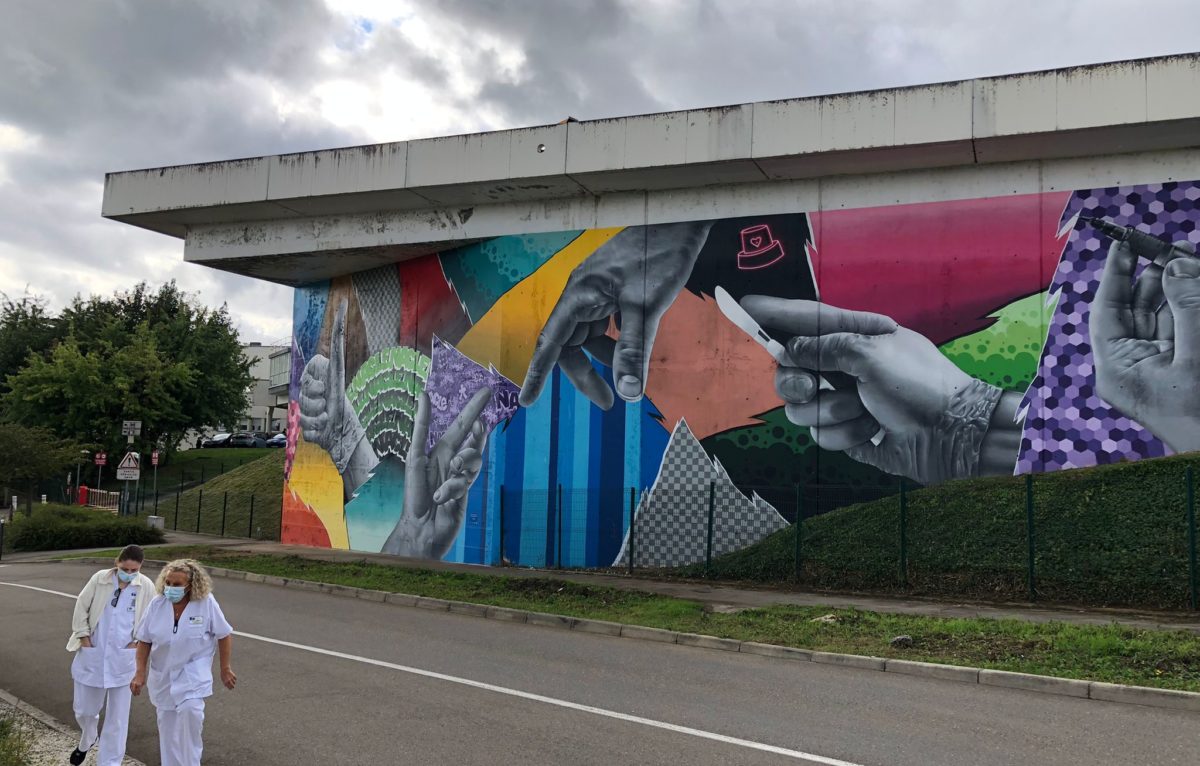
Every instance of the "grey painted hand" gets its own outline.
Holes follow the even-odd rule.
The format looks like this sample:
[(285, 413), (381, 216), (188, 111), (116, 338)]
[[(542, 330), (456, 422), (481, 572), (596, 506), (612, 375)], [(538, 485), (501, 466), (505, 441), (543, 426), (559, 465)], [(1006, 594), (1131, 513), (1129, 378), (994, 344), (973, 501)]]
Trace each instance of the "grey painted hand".
[[(584, 352), (584, 348), (611, 364), (615, 391), (626, 401), (639, 401), (644, 393), (651, 352), (661, 318), (686, 283), (712, 223), (685, 223), (631, 227), (623, 230), (589, 256), (572, 273), (537, 340), (518, 401), (526, 407), (535, 403), (556, 363), (577, 388), (596, 405), (607, 410), (614, 402), (613, 392), (592, 366)], [(619, 315), (619, 338), (615, 344), (605, 334), (612, 316)]]
[(330, 337), (330, 356), (314, 355), (306, 364), (301, 377), (299, 403), (299, 424), (306, 441), (315, 444), (328, 452), (344, 482), (344, 496), (349, 499), (379, 462), (365, 437), (365, 432), (346, 395), (345, 345), (345, 330), (348, 302), (342, 299), (336, 311)]
[(492, 395), (491, 389), (484, 388), (477, 391), (427, 456), (425, 450), (429, 432), (430, 402), (425, 392), (420, 395), (405, 470), (404, 506), (401, 517), (382, 548), (382, 552), (414, 557), (440, 559), (448, 552), (461, 528), (467, 505), (468, 492), (481, 471), (487, 433), (485, 424), (480, 418)]
[[(843, 451), (856, 460), (925, 484), (973, 475), (980, 471), (983, 442), (1002, 392), (967, 375), (945, 358), (928, 339), (879, 314), (849, 311), (810, 301), (748, 296), (741, 303), (760, 323), (795, 335), (785, 345), (795, 366), (779, 366), (775, 385), (791, 422), (810, 427), (813, 440), (823, 449)], [(814, 372), (840, 372), (854, 379), (854, 388), (819, 391)], [(882, 427), (885, 435), (879, 444), (871, 439)], [(1016, 451), (1008, 456), (1007, 470), (1011, 472)]]
[[(1096, 372), (1096, 386), (1099, 397), (1149, 430), (1177, 452), (1200, 450), (1200, 260), (1188, 257), (1175, 258), (1163, 268), (1149, 264), (1134, 283), (1137, 258), (1125, 243), (1116, 242), (1110, 247), (1097, 296), (1092, 306), (1089, 327)], [(1194, 252), (1190, 243), (1182, 242), (1177, 245)]]

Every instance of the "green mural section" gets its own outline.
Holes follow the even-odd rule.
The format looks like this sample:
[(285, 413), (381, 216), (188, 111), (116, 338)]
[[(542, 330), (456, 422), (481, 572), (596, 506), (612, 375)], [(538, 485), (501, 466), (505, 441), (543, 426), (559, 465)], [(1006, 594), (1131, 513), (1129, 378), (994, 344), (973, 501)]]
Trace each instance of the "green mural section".
[(367, 433), (368, 439), (378, 455), (393, 455), (403, 461), (407, 455), (417, 397), (424, 388), (424, 380), (428, 375), (431, 359), (413, 348), (397, 347), (384, 350), (368, 358), (359, 369), (347, 388), (347, 398)]
[(990, 315), (996, 322), (986, 329), (941, 345), (940, 350), (961, 369), (974, 377), (1007, 390), (1025, 390), (1034, 379), (1046, 334), (1046, 329), (1054, 312), (1057, 299), (1043, 292), (1019, 300)]

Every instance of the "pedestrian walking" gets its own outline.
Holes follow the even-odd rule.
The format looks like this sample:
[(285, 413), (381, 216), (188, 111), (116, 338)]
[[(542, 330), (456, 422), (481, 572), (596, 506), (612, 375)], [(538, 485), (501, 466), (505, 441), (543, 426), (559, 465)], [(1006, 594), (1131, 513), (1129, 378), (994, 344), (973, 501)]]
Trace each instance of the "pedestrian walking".
[[(129, 685), (135, 673), (135, 630), (154, 594), (154, 583), (140, 571), (144, 560), (144, 551), (137, 545), (128, 545), (118, 554), (114, 566), (103, 569), (92, 575), (77, 597), (72, 620), (72, 633), (65, 649), (75, 654), (70, 669), (74, 685), (73, 710), (82, 733), (79, 744), (69, 757), (70, 763), (76, 766), (82, 763), (90, 749), (99, 741), (98, 766), (119, 766), (125, 755), (131, 697)], [(100, 732), (100, 714), (104, 710), (104, 727)]]
[(199, 766), (203, 749), (202, 736), (206, 698), (213, 694), (211, 666), (214, 654), (218, 652), (221, 680), (228, 689), (234, 689), (237, 677), (231, 667), (232, 630), (212, 592), (211, 578), (205, 569), (195, 560), (181, 559), (166, 564), (155, 584), (158, 594), (150, 603), (136, 633), (138, 641), (136, 669), (129, 687), (133, 695), (139, 695), (142, 688), (148, 688), (151, 702), (156, 706), (162, 766)]

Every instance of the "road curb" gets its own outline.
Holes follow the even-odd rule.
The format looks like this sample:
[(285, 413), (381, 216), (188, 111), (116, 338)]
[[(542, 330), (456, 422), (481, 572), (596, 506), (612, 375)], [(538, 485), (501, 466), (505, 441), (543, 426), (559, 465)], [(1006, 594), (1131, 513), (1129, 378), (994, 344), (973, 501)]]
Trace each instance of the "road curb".
[[(723, 651), (739, 652), (768, 658), (836, 665), (861, 670), (886, 672), (963, 683), (992, 686), (1092, 700), (1196, 712), (1200, 712), (1200, 693), (1054, 677), (982, 668), (825, 652), (619, 623), (501, 607), (256, 574), (222, 567), (208, 567), (210, 575), (305, 591), (314, 591), (396, 605), (451, 612), (469, 616), (552, 628)], [(112, 565), (108, 558), (72, 558), (58, 561)], [(151, 566), (161, 566), (168, 562), (147, 559), (144, 563)]]
[[(0, 702), (5, 704), (34, 719), (60, 734), (71, 738), (77, 742), (81, 735), (79, 730), (61, 722), (57, 719), (33, 705), (18, 698), (0, 687)], [(135, 766), (147, 766), (142, 762), (126, 754), (124, 758)]]

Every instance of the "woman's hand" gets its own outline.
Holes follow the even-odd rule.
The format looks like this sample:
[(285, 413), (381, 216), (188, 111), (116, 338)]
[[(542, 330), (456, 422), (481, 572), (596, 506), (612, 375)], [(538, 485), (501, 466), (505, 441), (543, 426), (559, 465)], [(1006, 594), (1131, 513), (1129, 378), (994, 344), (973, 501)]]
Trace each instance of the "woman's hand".
[(146, 679), (146, 674), (143, 672), (136, 672), (130, 684), (131, 693), (135, 696), (139, 696), (142, 689), (145, 685)]
[(233, 690), (236, 684), (237, 678), (231, 667), (223, 667), (220, 672), (222, 681), (226, 688), (230, 690)]

